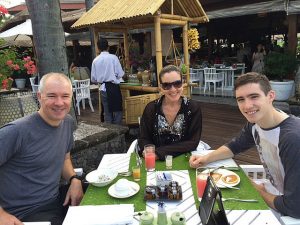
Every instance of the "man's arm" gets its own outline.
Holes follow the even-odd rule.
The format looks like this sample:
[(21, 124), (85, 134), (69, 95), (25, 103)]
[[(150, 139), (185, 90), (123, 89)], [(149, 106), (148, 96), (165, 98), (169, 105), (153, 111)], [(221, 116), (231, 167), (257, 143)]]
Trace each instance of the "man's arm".
[(269, 207), (273, 209), (278, 210), (275, 208), (274, 201), (275, 197), (277, 196), (267, 192), (263, 184), (257, 184), (251, 180), (252, 185), (254, 186), (256, 190), (260, 193), (261, 196)]
[(22, 225), (23, 223), (14, 216), (8, 213), (0, 206), (0, 225)]
[[(83, 196), (83, 192), (82, 187), (81, 180), (75, 178), (71, 180), (70, 186), (66, 195), (65, 201), (64, 202), (64, 206), (68, 204), (71, 200), (71, 204), (72, 206), (79, 205), (80, 202)], [(68, 181), (72, 176), (76, 174), (73, 167), (71, 160), (70, 153), (67, 153), (65, 157), (63, 169), (62, 174), (63, 178)]]
[(208, 163), (223, 159), (232, 158), (234, 155), (230, 149), (224, 145), (223, 145), (216, 150), (206, 155), (202, 156), (196, 155), (192, 155), (190, 158), (189, 162), (191, 167), (194, 168), (198, 168), (198, 167), (207, 165)]

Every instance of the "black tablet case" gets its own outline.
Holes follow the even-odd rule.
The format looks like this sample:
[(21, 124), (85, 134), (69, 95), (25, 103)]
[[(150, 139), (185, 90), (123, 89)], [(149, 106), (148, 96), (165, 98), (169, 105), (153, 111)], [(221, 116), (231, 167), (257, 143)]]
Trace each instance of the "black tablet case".
[(221, 197), (222, 198), (220, 189), (216, 186), (211, 176), (208, 176), (207, 180), (207, 184), (200, 204), (199, 209), (199, 214), (203, 225), (229, 225), (223, 205), (222, 201)]

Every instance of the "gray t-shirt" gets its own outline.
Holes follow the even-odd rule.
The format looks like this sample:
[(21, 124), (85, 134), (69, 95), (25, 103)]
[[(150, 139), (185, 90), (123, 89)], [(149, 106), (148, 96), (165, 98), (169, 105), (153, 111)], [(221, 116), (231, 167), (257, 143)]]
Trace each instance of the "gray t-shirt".
[(23, 217), (38, 207), (56, 198), (59, 192), (59, 183), (66, 153), (70, 151), (74, 144), (73, 134), (74, 128), (74, 123), (72, 117), (68, 115), (61, 123), (58, 127), (53, 127), (48, 124), (40, 117), (39, 113), (35, 113), (29, 116), (24, 117), (8, 124), (0, 129), (0, 205), (8, 212), (20, 218)]
[(247, 123), (240, 134), (240, 136), (234, 139), (229, 143), (227, 145), (235, 155), (256, 145), (263, 165), (266, 171), (268, 177), (273, 186), (277, 189), (280, 194), (275, 198), (274, 203), (275, 207), (281, 214), (290, 216), (300, 218), (300, 196), (299, 192), (300, 188), (300, 119), (291, 115), (277, 126), (269, 129), (262, 129), (256, 124)]

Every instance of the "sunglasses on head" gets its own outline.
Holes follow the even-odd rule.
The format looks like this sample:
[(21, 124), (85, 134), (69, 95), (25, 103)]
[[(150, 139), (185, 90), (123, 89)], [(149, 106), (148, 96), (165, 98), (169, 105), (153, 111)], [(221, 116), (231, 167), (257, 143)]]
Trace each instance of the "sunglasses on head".
[(168, 90), (172, 88), (173, 85), (175, 88), (181, 88), (182, 86), (182, 80), (177, 80), (173, 82), (168, 83), (170, 82), (167, 82), (161, 83), (162, 87), (164, 90)]

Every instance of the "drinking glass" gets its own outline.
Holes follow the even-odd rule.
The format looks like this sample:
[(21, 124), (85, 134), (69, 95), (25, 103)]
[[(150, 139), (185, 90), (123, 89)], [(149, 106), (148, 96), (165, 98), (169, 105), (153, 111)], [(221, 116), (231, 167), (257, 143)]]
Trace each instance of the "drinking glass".
[(165, 159), (166, 165), (166, 169), (172, 169), (172, 160), (173, 156), (171, 155), (166, 155)]
[(197, 168), (196, 171), (196, 181), (197, 191), (198, 199), (201, 201), (207, 182), (207, 178), (209, 175), (208, 170), (205, 168)]
[(156, 159), (155, 152), (155, 145), (151, 144), (147, 144), (149, 145), (145, 145), (144, 148), (145, 165), (146, 170), (150, 172), (155, 171), (155, 157)]
[(140, 181), (141, 175), (140, 166), (138, 165), (136, 165), (132, 167), (132, 173), (134, 182), (135, 181)]

